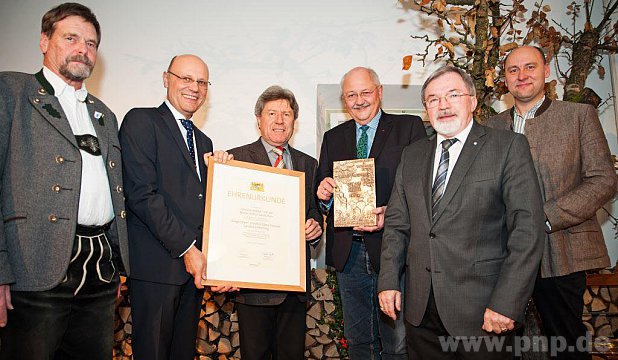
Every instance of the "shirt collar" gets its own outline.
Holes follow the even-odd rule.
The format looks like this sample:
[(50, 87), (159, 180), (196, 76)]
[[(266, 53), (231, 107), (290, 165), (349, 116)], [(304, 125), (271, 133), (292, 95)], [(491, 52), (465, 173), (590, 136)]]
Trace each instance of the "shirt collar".
[[(267, 153), (271, 152), (273, 148), (275, 148), (276, 147), (271, 145), (261, 137), (260, 138), (260, 139)], [(287, 143), (282, 146), (289, 155), (289, 150), (288, 143)]]
[[(185, 119), (184, 115), (183, 115), (177, 110), (175, 108), (169, 101), (169, 100), (166, 99), (165, 102), (166, 105), (172, 113), (172, 114), (177, 121), (178, 121), (181, 119)], [(192, 120), (192, 116), (191, 118), (185, 120)]]
[[(370, 122), (366, 124), (367, 126), (373, 130), (377, 130), (377, 129), (381, 115), (382, 113), (380, 108), (379, 110), (375, 116), (374, 116)], [(358, 123), (354, 123), (356, 124), (356, 128), (357, 130), (363, 125), (359, 125)]]
[[(65, 92), (68, 94), (75, 94), (76, 90), (71, 86), (65, 82), (62, 78), (45, 66), (43, 66), (43, 73), (45, 77), (52, 87), (53, 87), (55, 96), (59, 97), (63, 96)], [(82, 83), (82, 87), (78, 91), (87, 94), (85, 83)], [(85, 96), (82, 95), (84, 100), (85, 100)]]
[[(473, 125), (474, 119), (472, 119), (468, 125), (459, 133), (451, 138), (457, 138), (459, 142), (463, 145), (466, 141), (469, 134)], [(437, 144), (440, 145), (443, 140), (448, 139), (441, 134), (437, 134)]]
[(541, 106), (545, 100), (545, 96), (543, 96), (529, 111), (524, 114), (520, 114), (515, 106), (514, 109), (515, 109), (514, 114), (524, 118), (528, 118), (533, 117), (536, 112)]

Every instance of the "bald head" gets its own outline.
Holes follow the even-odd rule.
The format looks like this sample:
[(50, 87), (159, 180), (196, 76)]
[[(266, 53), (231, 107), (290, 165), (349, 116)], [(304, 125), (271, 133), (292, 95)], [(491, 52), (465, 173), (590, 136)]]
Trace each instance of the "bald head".
[(197, 56), (189, 54), (185, 54), (176, 56), (171, 60), (167, 71), (163, 72), (163, 80), (164, 86), (167, 90), (167, 98), (174, 108), (183, 115), (186, 119), (190, 119), (193, 115), (202, 105), (205, 101), (208, 90), (209, 72), (208, 67), (204, 61)]
[(347, 72), (343, 77), (341, 83), (342, 97), (347, 111), (358, 125), (365, 125), (373, 119), (379, 111), (382, 97), (382, 88), (377, 74), (372, 69), (363, 67), (356, 67)]
[(343, 90), (343, 85), (347, 78), (350, 77), (364, 76), (368, 76), (375, 85), (380, 85), (380, 81), (378, 75), (373, 69), (365, 67), (355, 67), (344, 74), (341, 80), (340, 84)]
[(545, 54), (541, 48), (537, 46), (520, 46), (510, 51), (509, 53), (504, 60), (505, 65), (512, 53), (513, 54), (514, 54), (518, 52), (534, 53), (541, 60), (543, 64), (546, 64)]
[(208, 71), (208, 67), (206, 63), (199, 57), (195, 55), (191, 54), (185, 54), (181, 55), (178, 55), (173, 57), (170, 62), (167, 69), (173, 71), (172, 68), (177, 59), (178, 60), (185, 61), (183, 60), (194, 61), (200, 63), (205, 67), (206, 67), (206, 71)]

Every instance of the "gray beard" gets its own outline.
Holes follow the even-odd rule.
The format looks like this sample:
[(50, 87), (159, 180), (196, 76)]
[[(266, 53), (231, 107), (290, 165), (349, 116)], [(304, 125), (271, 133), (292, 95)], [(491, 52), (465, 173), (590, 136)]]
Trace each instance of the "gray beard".
[(433, 127), (436, 132), (444, 136), (452, 136), (456, 134), (452, 134), (455, 132), (459, 129), (460, 125), (460, 121), (441, 122), (437, 121), (435, 125)]
[(82, 65), (76, 66), (72, 69), (65, 63), (60, 67), (59, 71), (62, 76), (72, 81), (82, 81), (89, 77), (92, 71), (92, 67), (84, 64)]

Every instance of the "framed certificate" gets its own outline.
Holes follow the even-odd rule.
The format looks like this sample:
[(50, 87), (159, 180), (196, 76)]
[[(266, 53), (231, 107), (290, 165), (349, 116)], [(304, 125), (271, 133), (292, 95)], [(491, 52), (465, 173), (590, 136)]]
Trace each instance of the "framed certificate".
[(207, 193), (205, 212), (202, 250), (207, 260), (205, 285), (230, 285), (241, 288), (293, 291), (306, 291), (305, 208), (305, 173), (232, 160), (224, 164), (215, 163), (211, 156), (208, 165)]

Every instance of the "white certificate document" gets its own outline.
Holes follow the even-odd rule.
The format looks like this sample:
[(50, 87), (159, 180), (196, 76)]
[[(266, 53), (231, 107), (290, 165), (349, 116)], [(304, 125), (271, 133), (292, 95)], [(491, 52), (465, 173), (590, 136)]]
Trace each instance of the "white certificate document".
[(237, 161), (230, 161), (225, 164), (215, 163), (211, 160), (208, 167), (208, 183), (202, 248), (207, 260), (206, 274), (207, 278), (203, 283), (207, 285), (219, 285), (226, 284), (242, 288), (294, 291), (306, 291), (306, 267), (304, 230), (305, 200), (304, 173)]

